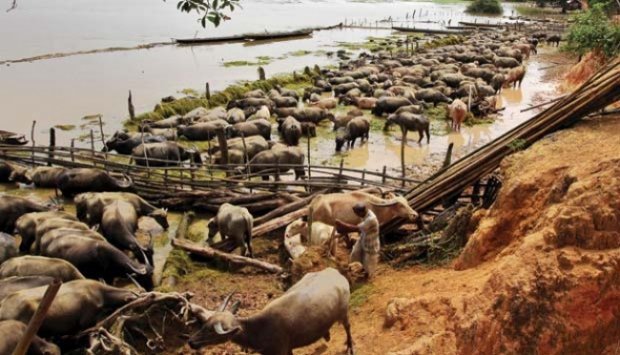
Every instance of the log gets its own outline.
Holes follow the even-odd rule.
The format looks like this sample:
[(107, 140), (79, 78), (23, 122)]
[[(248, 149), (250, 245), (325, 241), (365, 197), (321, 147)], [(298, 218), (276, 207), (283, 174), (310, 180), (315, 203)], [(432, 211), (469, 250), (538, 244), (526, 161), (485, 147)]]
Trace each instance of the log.
[(305, 206), (309, 204), (314, 198), (317, 194), (321, 194), (325, 193), (325, 189), (318, 192), (298, 201), (290, 203), (274, 210), (268, 213), (263, 216), (254, 219), (254, 225), (255, 227), (265, 223), (266, 222), (282, 216), (289, 213), (296, 211)]
[(309, 210), (306, 208), (301, 209), (297, 210), (263, 224), (253, 229), (252, 234), (253, 238), (261, 236), (276, 230), (287, 226), (291, 223), (297, 219), (307, 215)]
[(62, 283), (59, 279), (54, 279), (49, 285), (38, 306), (38, 307), (30, 320), (24, 333), (22, 338), (13, 352), (13, 355), (25, 355), (34, 337), (37, 333), (44, 320), (51, 305)]
[(212, 258), (226, 261), (239, 266), (249, 266), (264, 270), (276, 274), (280, 274), (285, 271), (282, 267), (267, 262), (238, 255), (223, 252), (207, 246), (202, 246), (186, 240), (175, 239), (171, 242), (173, 246), (188, 252), (191, 254), (203, 257)]

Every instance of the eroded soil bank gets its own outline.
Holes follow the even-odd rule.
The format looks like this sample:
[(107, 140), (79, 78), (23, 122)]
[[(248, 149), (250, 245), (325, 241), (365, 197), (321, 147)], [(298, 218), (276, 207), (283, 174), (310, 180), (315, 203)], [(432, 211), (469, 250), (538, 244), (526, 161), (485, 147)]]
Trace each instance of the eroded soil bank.
[[(615, 354), (619, 346), (620, 332), (620, 164), (620, 116), (585, 121), (573, 128), (554, 134), (505, 160), (500, 169), (504, 184), (497, 201), (490, 209), (476, 212), (472, 221), (469, 240), (461, 255), (449, 265), (394, 269), (383, 263), (374, 282), (355, 289), (351, 303), (352, 329), (358, 354), (469, 354), (492, 353), (523, 354)], [(265, 276), (234, 272), (232, 276), (198, 268), (175, 287), (177, 291), (190, 290), (196, 293), (196, 300), (213, 308), (229, 291), (236, 289), (242, 302), (241, 314), (252, 314), (282, 292), (279, 281)], [(320, 342), (308, 348), (298, 350), (295, 354), (344, 354), (344, 332), (338, 325), (332, 329), (331, 343)], [(205, 349), (204, 354), (238, 354), (243, 352), (233, 344)], [(278, 250), (277, 240), (264, 240), (258, 250)]]

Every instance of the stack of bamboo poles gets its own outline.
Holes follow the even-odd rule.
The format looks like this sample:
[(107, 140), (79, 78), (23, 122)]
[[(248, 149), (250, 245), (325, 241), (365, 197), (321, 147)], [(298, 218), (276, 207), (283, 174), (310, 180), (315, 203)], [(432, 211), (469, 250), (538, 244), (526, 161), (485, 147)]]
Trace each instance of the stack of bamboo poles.
[(424, 211), (460, 193), (466, 188), (493, 171), (498, 167), (503, 158), (514, 152), (511, 146), (516, 142), (531, 144), (553, 132), (571, 125), (589, 114), (601, 110), (620, 99), (620, 58), (617, 58), (603, 68), (574, 92), (552, 106), (488, 144), (466, 156), (421, 184), (411, 189), (406, 195), (411, 207), (419, 211)]

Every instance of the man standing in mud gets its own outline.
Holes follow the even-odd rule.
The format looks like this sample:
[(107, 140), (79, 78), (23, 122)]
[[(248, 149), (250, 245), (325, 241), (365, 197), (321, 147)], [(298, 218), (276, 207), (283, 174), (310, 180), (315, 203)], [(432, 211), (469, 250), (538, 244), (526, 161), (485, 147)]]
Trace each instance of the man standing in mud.
[(357, 225), (349, 224), (336, 219), (336, 227), (339, 232), (359, 232), (360, 237), (354, 246), (350, 256), (350, 262), (360, 262), (368, 276), (370, 280), (375, 273), (379, 260), (380, 243), (379, 234), (379, 223), (375, 214), (371, 211), (363, 203), (358, 203), (353, 208), (353, 212), (363, 220)]

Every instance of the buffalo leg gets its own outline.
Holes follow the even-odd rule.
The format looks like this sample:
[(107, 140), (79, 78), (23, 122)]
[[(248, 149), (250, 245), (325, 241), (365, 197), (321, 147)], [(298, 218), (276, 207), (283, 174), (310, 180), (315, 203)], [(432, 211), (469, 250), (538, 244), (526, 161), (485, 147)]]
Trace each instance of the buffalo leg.
[(250, 259), (251, 258), (253, 258), (253, 253), (251, 245), (251, 237), (248, 235), (246, 235), (246, 239), (245, 242), (247, 245), (247, 247)]
[(350, 323), (347, 315), (344, 320), (343, 323), (344, 328), (347, 336), (346, 342), (347, 348), (347, 355), (353, 355), (354, 353), (352, 336), (351, 334)]
[(424, 137), (424, 132), (422, 129), (418, 131), (419, 135), (418, 145), (419, 144), (420, 144)]

